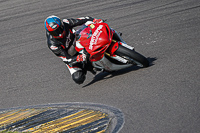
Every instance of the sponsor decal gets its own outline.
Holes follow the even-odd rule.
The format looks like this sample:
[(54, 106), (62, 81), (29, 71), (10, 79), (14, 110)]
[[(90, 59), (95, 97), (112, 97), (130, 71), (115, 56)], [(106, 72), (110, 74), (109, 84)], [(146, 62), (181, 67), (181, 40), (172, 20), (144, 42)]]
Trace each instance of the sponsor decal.
[(103, 27), (103, 25), (100, 25), (95, 31), (92, 36), (91, 39), (89, 49), (92, 50), (93, 49), (93, 45), (96, 44), (99, 37), (102, 32), (101, 30)]
[(95, 28), (95, 26), (96, 25), (92, 24), (90, 26), (91, 29)]
[(134, 50), (134, 47), (130, 46), (125, 43), (121, 42), (120, 44), (125, 47), (131, 50)]
[(55, 46), (53, 46), (49, 47), (53, 50), (57, 50), (59, 48)]
[(69, 21), (67, 19), (63, 19), (63, 23), (64, 22), (69, 24)]

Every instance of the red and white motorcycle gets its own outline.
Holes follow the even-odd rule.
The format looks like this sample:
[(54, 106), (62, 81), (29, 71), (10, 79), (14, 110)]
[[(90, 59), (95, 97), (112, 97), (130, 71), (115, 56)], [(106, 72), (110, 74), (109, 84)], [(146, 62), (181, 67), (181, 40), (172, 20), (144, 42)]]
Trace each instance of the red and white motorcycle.
[(145, 57), (134, 50), (134, 47), (128, 45), (124, 42), (120, 36), (115, 30), (111, 29), (107, 23), (101, 22), (103, 23), (88, 23), (78, 30), (76, 32), (76, 44), (75, 49), (80, 53), (84, 52), (85, 50), (89, 55), (89, 60), (94, 68), (96, 68), (96, 70), (102, 70), (110, 72), (126, 68), (131, 66), (136, 65), (140, 67), (147, 67), (149, 66), (149, 62), (146, 57)]

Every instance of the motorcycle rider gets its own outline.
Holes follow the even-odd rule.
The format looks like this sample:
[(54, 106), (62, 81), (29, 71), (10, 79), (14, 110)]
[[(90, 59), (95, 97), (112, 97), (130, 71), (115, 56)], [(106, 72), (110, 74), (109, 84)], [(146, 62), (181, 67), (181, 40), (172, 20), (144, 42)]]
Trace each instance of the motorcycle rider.
[[(73, 80), (78, 84), (82, 84), (86, 78), (86, 73), (87, 71), (83, 65), (84, 63), (87, 59), (86, 54), (80, 54), (76, 51), (74, 46), (76, 41), (75, 36), (75, 31), (73, 28), (77, 26), (82, 25), (89, 21), (91, 21), (97, 23), (103, 22), (101, 21), (103, 20), (90, 17), (83, 17), (75, 19), (74, 18), (66, 19), (61, 20), (59, 17), (52, 15), (45, 19), (44, 25), (45, 25), (47, 41), (47, 44), (50, 50), (57, 56), (62, 59), (64, 63), (65, 63), (69, 70)], [(96, 73), (91, 69), (90, 69), (92, 73)]]

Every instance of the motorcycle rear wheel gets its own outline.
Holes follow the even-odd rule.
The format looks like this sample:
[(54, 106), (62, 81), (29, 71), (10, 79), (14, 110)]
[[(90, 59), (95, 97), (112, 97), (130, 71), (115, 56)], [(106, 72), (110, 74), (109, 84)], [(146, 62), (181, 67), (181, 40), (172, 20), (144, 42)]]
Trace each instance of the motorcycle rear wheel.
[(133, 50), (131, 50), (121, 45), (119, 45), (119, 47), (117, 51), (115, 51), (115, 54), (129, 60), (129, 63), (142, 67), (147, 67), (149, 66), (149, 62), (146, 57), (145, 57), (137, 52)]

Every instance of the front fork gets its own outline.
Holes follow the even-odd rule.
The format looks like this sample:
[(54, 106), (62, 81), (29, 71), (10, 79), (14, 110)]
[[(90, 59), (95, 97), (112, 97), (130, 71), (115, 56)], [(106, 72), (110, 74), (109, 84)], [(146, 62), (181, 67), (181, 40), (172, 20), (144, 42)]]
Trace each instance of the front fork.
[(131, 63), (131, 64), (133, 63), (129, 61), (129, 60), (115, 54), (115, 52), (119, 47), (119, 45), (121, 45), (131, 50), (134, 50), (134, 47), (128, 45), (124, 42), (113, 40), (112, 39), (112, 44), (110, 46), (108, 50), (105, 54), (111, 58), (116, 60), (125, 64), (127, 64)]

